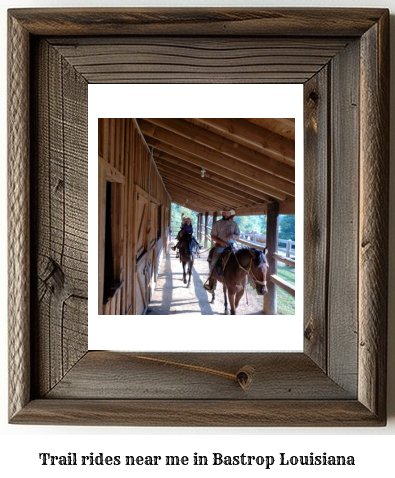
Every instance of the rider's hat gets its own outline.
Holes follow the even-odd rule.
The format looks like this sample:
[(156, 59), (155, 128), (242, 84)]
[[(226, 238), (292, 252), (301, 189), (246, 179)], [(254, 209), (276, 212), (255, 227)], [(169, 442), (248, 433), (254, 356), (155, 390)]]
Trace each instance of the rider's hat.
[(225, 211), (230, 212), (230, 215), (233, 216), (236, 214), (235, 210), (233, 209), (229, 206), (224, 206), (221, 211), (222, 214)]

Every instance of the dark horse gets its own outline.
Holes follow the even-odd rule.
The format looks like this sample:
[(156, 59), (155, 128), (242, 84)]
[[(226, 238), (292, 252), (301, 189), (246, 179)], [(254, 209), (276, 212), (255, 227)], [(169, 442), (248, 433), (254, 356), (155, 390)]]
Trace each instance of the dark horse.
[[(223, 270), (223, 277), (219, 277), (216, 270), (213, 276), (223, 284), (224, 299), (225, 307), (225, 314), (229, 315), (227, 296), (228, 295), (231, 313), (231, 315), (235, 315), (240, 300), (243, 296), (248, 276), (255, 285), (256, 290), (259, 295), (263, 295), (268, 292), (266, 279), (266, 275), (269, 268), (265, 253), (266, 249), (262, 251), (252, 248), (244, 248), (237, 251), (226, 252), (217, 260), (221, 261), (225, 258)], [(215, 299), (215, 292), (213, 292), (212, 303)]]
[[(194, 255), (191, 249), (192, 234), (185, 234), (179, 236), (179, 249), (180, 261), (183, 267), (183, 282), (189, 287), (190, 285), (192, 270), (194, 262)], [(186, 277), (188, 273), (188, 282)], [(186, 266), (188, 266), (187, 272), (186, 270)]]

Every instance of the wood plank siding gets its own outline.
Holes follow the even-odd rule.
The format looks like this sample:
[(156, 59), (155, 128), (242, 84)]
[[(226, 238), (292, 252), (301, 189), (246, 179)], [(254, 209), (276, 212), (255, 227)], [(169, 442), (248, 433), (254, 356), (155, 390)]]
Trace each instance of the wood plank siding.
[(156, 167), (150, 152), (133, 119), (125, 118), (101, 118), (98, 122), (99, 204), (98, 230), (99, 252), (98, 262), (99, 266), (99, 281), (98, 314), (142, 314), (146, 311), (163, 251), (166, 250), (169, 231), (171, 200)]

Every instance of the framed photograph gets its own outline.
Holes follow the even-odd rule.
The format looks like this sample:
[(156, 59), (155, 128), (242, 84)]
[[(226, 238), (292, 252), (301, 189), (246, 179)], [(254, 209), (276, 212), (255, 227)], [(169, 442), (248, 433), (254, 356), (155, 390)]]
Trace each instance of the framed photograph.
[[(302, 351), (303, 309), (303, 84), (257, 84), (248, 86), (241, 84), (97, 84), (88, 86), (89, 133), (89, 199), (88, 348), (92, 350), (167, 351)], [(238, 227), (240, 232), (225, 268), (228, 282), (240, 280), (234, 316), (228, 295), (225, 303), (222, 285), (218, 283), (214, 293), (207, 292), (204, 286), (209, 275), (208, 256), (214, 252), (210, 241), (214, 222), (217, 217), (221, 227)], [(182, 213), (201, 249), (182, 254), (185, 264), (185, 279), (177, 247)], [(253, 277), (261, 283), (259, 265), (253, 273), (255, 258), (262, 258), (261, 264), (269, 263), (270, 283), (277, 277), (284, 282), (258, 294)], [(225, 221), (220, 211), (224, 203), (235, 207), (235, 217)], [(281, 253), (278, 264), (271, 262), (270, 250)], [(267, 212), (271, 201), (279, 204), (278, 213)], [(254, 330), (254, 334), (240, 334), (240, 322), (245, 330)], [(277, 239), (279, 219), (283, 239)], [(297, 242), (298, 264), (295, 268), (295, 246)], [(251, 285), (245, 286), (245, 279), (251, 274)], [(137, 150), (133, 157), (127, 152)]]
[[(389, 12), (385, 9), (237, 9), (173, 9), (10, 9), (8, 38), (9, 184), (9, 422), (25, 424), (167, 426), (382, 426), (386, 425), (386, 362), (388, 210), (389, 134)], [(158, 352), (90, 350), (88, 346), (88, 84), (156, 84), (303, 84), (304, 152), (303, 352), (186, 351)], [(255, 334), (247, 328), (241, 334)]]

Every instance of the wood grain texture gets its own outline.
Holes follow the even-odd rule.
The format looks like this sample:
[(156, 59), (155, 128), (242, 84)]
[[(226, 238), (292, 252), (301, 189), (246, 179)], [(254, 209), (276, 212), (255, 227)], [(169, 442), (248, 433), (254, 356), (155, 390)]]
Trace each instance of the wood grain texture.
[(327, 320), (329, 336), (327, 346), (328, 366), (327, 371), (336, 382), (351, 392), (357, 394), (357, 356), (358, 286), (358, 231), (359, 209), (358, 205), (359, 187), (359, 152), (358, 148), (359, 108), (359, 41), (350, 44), (335, 57), (331, 64), (330, 114), (331, 118), (330, 145), (330, 189), (328, 200), (330, 209), (328, 225), (329, 241), (327, 245), (328, 263), (328, 303)]
[[(386, 424), (385, 397), (387, 268), (383, 258), (387, 250), (388, 212), (388, 11), (380, 9), (280, 9), (224, 10), (208, 9), (142, 10), (27, 9), (10, 11), (9, 167), (10, 195), (10, 257), (13, 263), (10, 275), (10, 389), (14, 394), (10, 399), (10, 422), (30, 423), (96, 425), (303, 426), (378, 426)], [(196, 35), (200, 40), (217, 37), (226, 42), (243, 39), (266, 42), (269, 36), (282, 37), (293, 34), (314, 49), (317, 45), (316, 38), (337, 42), (346, 40), (325, 64), (332, 109), (319, 109), (307, 118), (325, 121), (309, 144), (309, 164), (316, 168), (309, 177), (317, 179), (316, 193), (327, 191), (324, 162), (314, 163), (314, 153), (323, 149), (316, 142), (326, 139), (331, 159), (331, 202), (318, 206), (328, 219), (327, 225), (320, 223), (320, 234), (339, 245), (344, 223), (357, 241), (357, 257), (354, 243), (351, 289), (353, 306), (348, 305), (349, 293), (342, 294), (338, 285), (333, 285), (335, 264), (317, 266), (313, 272), (331, 279), (327, 303), (308, 310), (327, 339), (320, 337), (299, 356), (289, 359), (283, 354), (265, 370), (257, 355), (250, 359), (258, 368), (257, 380), (245, 391), (232, 379), (178, 367), (160, 362), (154, 363), (116, 354), (114, 359), (87, 351), (81, 328), (86, 322), (85, 267), (71, 285), (62, 275), (67, 260), (71, 271), (84, 264), (83, 256), (76, 255), (80, 242), (75, 238), (62, 250), (69, 236), (68, 225), (75, 219), (73, 214), (64, 224), (60, 218), (72, 213), (74, 202), (67, 194), (67, 187), (74, 173), (74, 155), (61, 154), (68, 150), (76, 153), (76, 142), (86, 140), (86, 120), (72, 114), (75, 106), (86, 105), (87, 78), (59, 52), (69, 40), (75, 46), (75, 34), (102, 38), (107, 46), (120, 37), (108, 38), (112, 34), (127, 35), (132, 34), (141, 37)], [(351, 61), (359, 60), (359, 117), (352, 120), (346, 136), (332, 138), (353, 111), (355, 87), (349, 97), (337, 89), (352, 80), (348, 71), (340, 72), (339, 56), (353, 36), (360, 47), (353, 50)], [(40, 120), (40, 142), (33, 141), (33, 154), (29, 152), (28, 98), (30, 82), (34, 115)], [(273, 78), (270, 68), (260, 74), (248, 65), (242, 79), (225, 74), (222, 81), (235, 82), (270, 82)], [(153, 71), (143, 81), (183, 81), (182, 76), (153, 62)], [(233, 354), (221, 364), (216, 356), (208, 361), (209, 367), (234, 376), (240, 363)], [(35, 228), (29, 235), (29, 185), (32, 190), (32, 205), (46, 233), (38, 240)], [(356, 166), (360, 179), (356, 196), (349, 197), (348, 184), (340, 175), (343, 170), (349, 181)], [(211, 81), (209, 67), (203, 62), (200, 76), (196, 69), (187, 78), (188, 82)], [(317, 241), (313, 252), (319, 261), (332, 252), (330, 245)], [(29, 41), (33, 39), (43, 46), (41, 63), (37, 63), (36, 51), (29, 57)], [(353, 216), (351, 227), (338, 210), (342, 196)], [(298, 67), (283, 77), (285, 81), (301, 81), (297, 73), (304, 69), (290, 49)], [(358, 391), (346, 378), (351, 364), (357, 364)], [(350, 335), (356, 316), (358, 320), (358, 352)], [(191, 366), (205, 367), (208, 363), (188, 353)], [(261, 393), (271, 394), (265, 387), (265, 376), (274, 387), (273, 396), (262, 400)], [(346, 349), (351, 342), (351, 351), (338, 357), (333, 353), (341, 343)], [(39, 84), (30, 77), (29, 64), (40, 71)], [(47, 40), (46, 35), (62, 37), (64, 41), (53, 47)], [(332, 101), (337, 95), (348, 100), (346, 109)], [(349, 153), (355, 145), (355, 138), (359, 138), (360, 157)], [(33, 335), (33, 361), (30, 365), (29, 332)], [(104, 375), (106, 400), (97, 387)], [(322, 314), (325, 307), (332, 314), (324, 314), (325, 325), (313, 314)], [(190, 400), (195, 389), (201, 389), (202, 399)], [(319, 76), (312, 83), (321, 88), (326, 76)], [(320, 282), (318, 292), (311, 291), (314, 298), (325, 296)], [(343, 152), (353, 164), (340, 166)], [(138, 382), (138, 388), (127, 382), (120, 388), (121, 378)], [(45, 300), (36, 301), (39, 283)], [(143, 399), (118, 399), (119, 393)], [(33, 293), (33, 312), (29, 310), (29, 293)], [(130, 71), (127, 81), (136, 73), (136, 82), (142, 80), (138, 73)], [(319, 212), (310, 210), (313, 224)], [(335, 222), (340, 237), (336, 238), (332, 226)], [(317, 393), (319, 399), (312, 400), (308, 393)], [(334, 188), (339, 188), (337, 200), (333, 195)], [(33, 168), (31, 180), (29, 174), (31, 164), (40, 168)], [(69, 121), (63, 121), (59, 116), (61, 111)], [(134, 181), (144, 183), (144, 178), (136, 177)], [(135, 212), (130, 207), (127, 213), (131, 217)], [(135, 365), (128, 369), (129, 359)], [(320, 201), (312, 198), (317, 208)], [(278, 371), (283, 376), (276, 382)], [(355, 236), (355, 220), (359, 223)]]
[(388, 39), (389, 33), (389, 15), (382, 15), (382, 19), (361, 38), (361, 110), (370, 113), (361, 116), (360, 147), (361, 152), (360, 171), (361, 183), (359, 245), (359, 374), (359, 401), (379, 417), (384, 417), (386, 408), (385, 392), (386, 388), (386, 321), (382, 318), (387, 317), (388, 283), (388, 263), (386, 259), (388, 254), (388, 235), (389, 219), (388, 214), (389, 192), (389, 47)]
[(335, 37), (346, 35), (359, 36), (374, 25), (376, 21), (383, 13), (384, 9), (361, 8), (357, 9), (343, 8), (278, 8), (274, 9), (266, 8), (158, 8), (154, 9), (150, 8), (49, 8), (45, 9), (12, 9), (8, 11), (32, 34), (44, 36), (57, 35), (168, 35), (175, 36), (190, 35), (205, 36), (209, 35), (226, 36), (278, 36), (282, 35)]
[(86, 124), (87, 120), (87, 84), (47, 42), (41, 41), (37, 44), (36, 82), (37, 92), (33, 112), (41, 112), (34, 117), (32, 135), (36, 141), (33, 155), (35, 185), (32, 197), (34, 213), (38, 219), (34, 224), (33, 262), (37, 270), (36, 289), (32, 291), (35, 308), (36, 331), (35, 336), (37, 347), (33, 354), (36, 373), (35, 393), (41, 395), (53, 387), (85, 352), (87, 347), (87, 288), (88, 282), (87, 269), (88, 259), (87, 236), (87, 203), (88, 195), (87, 184), (88, 172)]
[[(295, 399), (351, 399), (355, 397), (336, 384), (303, 353), (267, 353), (263, 354), (245, 353), (125, 353), (89, 351), (62, 380), (47, 394), (45, 398), (102, 399), (112, 399), (116, 398), (136, 400), (143, 399), (241, 399), (245, 400), (270, 399), (290, 400)], [(240, 386), (238, 375), (242, 370), (249, 370), (250, 386), (246, 389)]]
[(29, 200), (30, 190), (29, 145), (30, 141), (29, 128), (29, 76), (27, 67), (29, 60), (29, 35), (14, 18), (9, 18), (8, 26), (9, 32), (8, 53), (9, 57), (8, 70), (8, 130), (9, 134), (8, 153), (8, 237), (9, 243), (8, 266), (8, 284), (9, 288), (8, 301), (9, 313), (8, 320), (9, 342), (8, 352), (9, 362), (9, 416), (11, 417), (28, 403), (30, 396), (31, 371), (30, 364), (30, 251), (29, 247), (30, 237), (30, 213)]
[(328, 300), (327, 293), (328, 261), (328, 247), (329, 187), (329, 173), (330, 163), (329, 159), (330, 143), (328, 119), (329, 115), (329, 84), (328, 71), (331, 67), (327, 66), (317, 73), (304, 87), (304, 210), (304, 350), (323, 370), (327, 370), (327, 312)]
[(267, 83), (303, 83), (335, 56), (339, 50), (347, 45), (349, 38), (340, 38), (329, 42), (325, 39), (315, 38), (313, 42), (304, 39), (272, 38), (237, 38), (199, 37), (176, 38), (166, 37), (120, 37), (116, 39), (94, 38), (78, 38), (65, 40), (61, 38), (50, 39), (52, 45), (86, 78), (89, 83), (161, 83), (165, 82), (198, 83), (260, 82)]
[(10, 423), (58, 425), (103, 426), (167, 426), (188, 427), (192, 426), (207, 427), (308, 427), (312, 426), (331, 427), (367, 427), (385, 425), (384, 421), (380, 421), (356, 400), (256, 400), (252, 401), (236, 400), (117, 400), (90, 400), (49, 399), (45, 400), (32, 400)]

